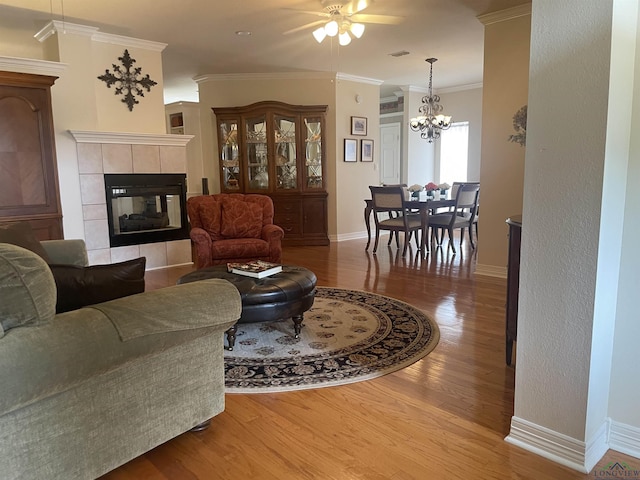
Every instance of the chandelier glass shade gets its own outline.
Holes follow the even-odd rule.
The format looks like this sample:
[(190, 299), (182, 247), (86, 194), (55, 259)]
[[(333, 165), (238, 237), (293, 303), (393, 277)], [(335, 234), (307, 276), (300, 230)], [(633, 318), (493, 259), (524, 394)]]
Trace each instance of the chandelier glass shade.
[(421, 132), (421, 138), (425, 139), (430, 143), (440, 137), (441, 131), (450, 128), (452, 121), (452, 117), (442, 114), (444, 108), (440, 103), (440, 97), (437, 95), (433, 95), (432, 88), (432, 75), (433, 63), (437, 61), (436, 57), (425, 59), (430, 65), (428, 94), (422, 98), (422, 104), (419, 108), (419, 116), (410, 119), (409, 125), (412, 130), (417, 132)]
[(313, 31), (313, 35), (317, 42), (321, 43), (327, 36), (332, 37), (338, 36), (339, 43), (342, 47), (347, 45), (352, 41), (352, 36), (359, 39), (363, 34), (365, 29), (365, 25), (360, 23), (354, 23), (346, 17), (342, 16), (337, 11), (325, 25)]

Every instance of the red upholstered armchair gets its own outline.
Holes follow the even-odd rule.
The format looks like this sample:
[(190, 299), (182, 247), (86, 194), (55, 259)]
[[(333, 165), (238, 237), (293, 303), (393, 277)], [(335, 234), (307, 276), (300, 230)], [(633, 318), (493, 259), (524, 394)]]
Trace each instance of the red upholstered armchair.
[(196, 256), (196, 265), (198, 269), (229, 262), (240, 262), (257, 259), (281, 264), (282, 247), (281, 243), (284, 233), (282, 228), (273, 224), (274, 211), (273, 202), (269, 196), (254, 194), (234, 194), (199, 195), (188, 199), (187, 208), (191, 226), (190, 236), (195, 246)]

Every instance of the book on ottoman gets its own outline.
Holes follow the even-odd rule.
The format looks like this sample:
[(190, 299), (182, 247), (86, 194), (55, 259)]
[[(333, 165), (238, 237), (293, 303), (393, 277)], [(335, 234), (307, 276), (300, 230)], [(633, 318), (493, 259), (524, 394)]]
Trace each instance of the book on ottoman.
[(280, 272), (282, 271), (282, 266), (278, 264), (268, 262), (259, 260), (255, 260), (247, 263), (227, 263), (227, 268), (228, 272), (260, 279)]

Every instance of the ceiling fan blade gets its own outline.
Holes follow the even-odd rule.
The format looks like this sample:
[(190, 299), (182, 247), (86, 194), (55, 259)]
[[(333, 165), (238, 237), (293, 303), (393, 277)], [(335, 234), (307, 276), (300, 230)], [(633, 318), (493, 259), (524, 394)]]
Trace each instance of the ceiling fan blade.
[(403, 22), (405, 18), (400, 16), (382, 15), (358, 14), (354, 14), (349, 17), (352, 21), (364, 23), (383, 24), (395, 25)]
[(286, 35), (294, 33), (311, 28), (315, 26), (325, 24), (327, 20), (318, 20), (295, 28), (284, 32), (283, 31), (283, 35)]
[(358, 12), (363, 10), (368, 7), (373, 3), (373, 0), (352, 0), (349, 2), (344, 4), (341, 9), (341, 13), (342, 13), (348, 16), (352, 15)]
[(324, 17), (326, 18), (330, 16), (328, 12), (315, 11), (301, 10), (289, 8), (284, 7), (279, 10), (284, 10), (292, 12), (306, 14)]

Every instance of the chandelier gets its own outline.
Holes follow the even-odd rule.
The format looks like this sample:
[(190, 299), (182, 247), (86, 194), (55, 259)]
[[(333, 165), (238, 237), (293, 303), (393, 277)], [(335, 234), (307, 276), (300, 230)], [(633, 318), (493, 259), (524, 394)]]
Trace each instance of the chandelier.
[(421, 138), (427, 139), (430, 144), (435, 139), (440, 137), (441, 130), (447, 130), (451, 125), (451, 116), (442, 115), (443, 108), (440, 104), (440, 96), (432, 94), (432, 74), (433, 64), (438, 60), (435, 58), (427, 58), (426, 60), (430, 65), (428, 95), (422, 98), (422, 104), (419, 108), (419, 114), (416, 118), (411, 118), (409, 124), (412, 131), (421, 132)]
[(351, 41), (351, 34), (356, 38), (360, 38), (364, 32), (365, 28), (365, 25), (361, 23), (354, 23), (347, 17), (340, 14), (340, 10), (337, 9), (330, 12), (330, 20), (323, 26), (313, 31), (313, 35), (317, 42), (321, 43), (326, 36), (333, 37), (338, 35), (339, 44), (342, 46), (348, 45)]

